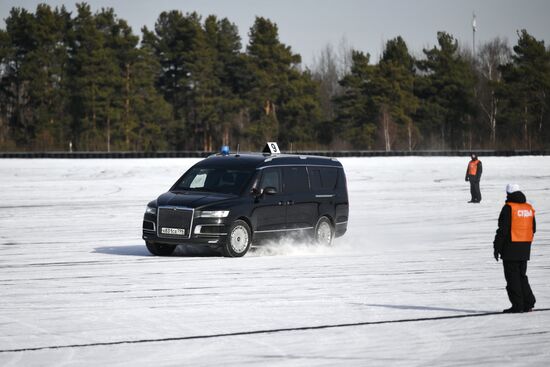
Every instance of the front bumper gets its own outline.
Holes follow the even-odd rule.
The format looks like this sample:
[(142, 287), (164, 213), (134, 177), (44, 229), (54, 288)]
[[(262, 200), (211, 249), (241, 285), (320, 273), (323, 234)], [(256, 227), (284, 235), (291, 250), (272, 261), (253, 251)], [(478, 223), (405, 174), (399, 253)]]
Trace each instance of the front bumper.
[(227, 218), (194, 218), (190, 230), (190, 235), (179, 238), (159, 236), (157, 221), (157, 216), (146, 212), (143, 219), (142, 234), (142, 239), (148, 242), (179, 245), (180, 244), (193, 244), (202, 245), (213, 248), (218, 248), (224, 244), (227, 236), (228, 226), (226, 223)]

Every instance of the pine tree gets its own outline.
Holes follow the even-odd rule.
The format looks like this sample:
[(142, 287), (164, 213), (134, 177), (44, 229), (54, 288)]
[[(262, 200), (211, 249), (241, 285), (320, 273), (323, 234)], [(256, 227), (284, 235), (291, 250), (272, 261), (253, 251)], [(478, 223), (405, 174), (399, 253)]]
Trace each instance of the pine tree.
[(45, 150), (53, 148), (62, 149), (66, 148), (65, 132), (68, 122), (64, 110), (66, 105), (64, 87), (66, 76), (66, 66), (68, 61), (65, 40), (66, 29), (70, 26), (69, 15), (64, 8), (52, 10), (48, 5), (41, 4), (37, 7), (34, 17), (34, 24), (30, 31), (34, 46), (32, 51), (27, 56), (23, 70), (28, 81), (29, 105), (32, 110), (31, 119), (35, 128), (36, 135), (33, 145), (40, 150)]
[(10, 59), (9, 55), (13, 52), (10, 38), (8, 32), (0, 29), (0, 64), (4, 68), (4, 72), (0, 74), (0, 149), (9, 149), (12, 143), (10, 138), (9, 123), (9, 113), (11, 104), (13, 99), (11, 96), (11, 87), (7, 80), (11, 68), (3, 66)]
[(219, 20), (214, 16), (208, 16), (204, 23), (204, 27), (209, 45), (214, 51), (214, 74), (217, 79), (216, 102), (217, 123), (211, 130), (216, 145), (229, 145), (234, 142), (233, 146), (239, 143), (239, 137), (243, 134), (242, 119), (245, 105), (242, 98), (246, 91), (245, 81), (247, 76), (245, 59), (241, 53), (242, 46), (237, 27), (226, 18)]
[(166, 137), (170, 145), (176, 149), (182, 149), (185, 145), (185, 140), (181, 137), (185, 136), (185, 121), (183, 108), (185, 101), (183, 96), (188, 71), (184, 67), (184, 54), (188, 51), (190, 42), (184, 31), (185, 27), (185, 22), (183, 14), (178, 11), (173, 11), (169, 12), (161, 12), (156, 23), (154, 32), (149, 31), (145, 26), (142, 32), (143, 36), (142, 43), (154, 51), (160, 67), (157, 86), (165, 98), (172, 106), (172, 121)]
[(190, 51), (187, 56), (187, 61), (186, 66), (188, 70), (188, 87), (186, 92), (188, 104), (187, 109), (187, 120), (192, 128), (189, 132), (195, 136), (194, 149), (208, 151), (213, 151), (213, 135), (220, 123), (220, 115), (217, 111), (218, 107), (220, 84), (219, 78), (216, 74), (216, 50), (209, 42), (207, 35), (201, 24), (201, 19), (195, 14), (190, 15), (193, 27), (194, 34)]
[(548, 104), (548, 96), (550, 92), (550, 54), (546, 49), (543, 41), (538, 41), (524, 29), (519, 34), (518, 44), (513, 48), (512, 62), (505, 65), (501, 68), (504, 82), (500, 93), (506, 100), (505, 114), (503, 118), (508, 124), (512, 134), (521, 131), (523, 143), (523, 148), (528, 149), (538, 146), (545, 146), (545, 141), (539, 139), (550, 135), (545, 128), (545, 119), (548, 115), (550, 108)]
[[(387, 42), (381, 59), (375, 71), (375, 76), (370, 84), (370, 93), (379, 112), (384, 140), (384, 147), (389, 152), (397, 142), (399, 148), (404, 148), (412, 150), (415, 144), (415, 138), (418, 134), (417, 130), (413, 123), (413, 115), (416, 111), (419, 103), (413, 89), (415, 79), (414, 60), (409, 53), (405, 42), (400, 36)], [(392, 128), (391, 124), (395, 124), (395, 131), (392, 135)], [(402, 135), (407, 136), (404, 140)], [(401, 141), (406, 141), (405, 145)]]
[(438, 129), (440, 137), (439, 147), (443, 149), (454, 148), (466, 148), (468, 139), (468, 124), (475, 112), (474, 92), (475, 76), (467, 61), (459, 54), (458, 43), (452, 36), (444, 32), (438, 32), (438, 47), (423, 51), (427, 59), (418, 61), (417, 65), (424, 77), (417, 78), (416, 91), (416, 96), (422, 100), (416, 118), (423, 124), (422, 128), (433, 136), (437, 135)]
[(133, 53), (134, 58), (129, 63), (128, 75), (129, 81), (129, 125), (124, 125), (131, 130), (129, 132), (130, 142), (130, 149), (138, 150), (152, 151), (163, 150), (168, 148), (166, 136), (171, 133), (169, 130), (169, 123), (172, 118), (172, 107), (157, 90), (155, 86), (155, 82), (158, 76), (159, 66), (154, 54), (154, 50), (150, 48), (147, 44), (143, 44), (137, 51)]
[(310, 73), (302, 73), (298, 68), (301, 58), (298, 54), (294, 54), (290, 48), (279, 41), (277, 25), (262, 17), (257, 17), (249, 33), (250, 41), (247, 50), (250, 72), (253, 77), (250, 81), (249, 91), (246, 97), (249, 102), (250, 116), (251, 121), (248, 130), (250, 137), (253, 141), (266, 141), (272, 139), (279, 140), (282, 146), (288, 146), (292, 143), (305, 144), (311, 143), (315, 137), (313, 129), (320, 119), (319, 101), (315, 98), (317, 94), (317, 86)]
[(352, 62), (350, 74), (345, 76), (340, 82), (344, 90), (343, 94), (335, 99), (336, 107), (335, 131), (341, 139), (350, 143), (353, 148), (360, 149), (372, 149), (374, 145), (374, 137), (376, 129), (377, 111), (376, 107), (372, 98), (368, 98), (364, 91), (364, 86), (365, 82), (373, 78), (375, 71), (375, 67), (370, 64), (370, 55), (354, 50), (352, 53)]
[(23, 148), (30, 146), (36, 134), (36, 127), (32, 120), (32, 108), (29, 102), (29, 83), (33, 69), (27, 62), (28, 57), (36, 47), (32, 37), (32, 30), (34, 26), (34, 16), (24, 9), (18, 8), (12, 8), (10, 15), (6, 20), (6, 35), (4, 39), (6, 43), (3, 49), (3, 61), (4, 69), (2, 77), (2, 90), (5, 95), (4, 99), (6, 104), (5, 110), (10, 111), (6, 120), (10, 135), (16, 145)]
[(73, 25), (68, 36), (69, 41), (70, 73), (69, 89), (73, 139), (78, 150), (94, 150), (101, 149), (100, 145), (98, 122), (99, 104), (98, 100), (99, 82), (106, 77), (100, 74), (105, 55), (103, 48), (103, 38), (101, 32), (97, 29), (94, 17), (88, 4), (77, 4), (77, 14), (73, 21)]

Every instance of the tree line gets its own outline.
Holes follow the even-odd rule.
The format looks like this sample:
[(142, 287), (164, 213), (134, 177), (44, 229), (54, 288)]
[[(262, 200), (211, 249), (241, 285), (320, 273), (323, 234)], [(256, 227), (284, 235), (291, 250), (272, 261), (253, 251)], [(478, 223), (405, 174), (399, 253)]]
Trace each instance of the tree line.
[(518, 32), (517, 44), (511, 48), (505, 40), (496, 38), (472, 50), (460, 46), (453, 36), (445, 32), (437, 33), (437, 45), (414, 56), (400, 36), (387, 41), (379, 60), (373, 62), (370, 55), (345, 45), (337, 52), (328, 44), (309, 68), (302, 65), (301, 56), (279, 40), (277, 25), (265, 17), (257, 17), (249, 32), (249, 42), (244, 48), (236, 25), (229, 20), (211, 15), (205, 18), (194, 12), (168, 11), (160, 13), (153, 29), (143, 27), (139, 36), (110, 7), (93, 12), (87, 3), (79, 3), (74, 13), (42, 4), (33, 12), (13, 7), (0, 32), (0, 150), (58, 150), (101, 151), (216, 150), (222, 145), (240, 146), (242, 150), (258, 150), (265, 141), (277, 140), (282, 149), (371, 149), (394, 150), (436, 149), (548, 149), (550, 145), (550, 49), (523, 29)]

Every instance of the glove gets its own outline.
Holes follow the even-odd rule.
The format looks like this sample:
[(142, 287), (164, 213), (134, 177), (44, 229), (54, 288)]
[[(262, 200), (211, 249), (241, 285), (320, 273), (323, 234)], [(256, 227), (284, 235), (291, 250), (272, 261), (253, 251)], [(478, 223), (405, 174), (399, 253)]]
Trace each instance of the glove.
[(494, 257), (497, 262), (498, 262), (499, 258), (499, 252), (495, 250), (494, 253)]

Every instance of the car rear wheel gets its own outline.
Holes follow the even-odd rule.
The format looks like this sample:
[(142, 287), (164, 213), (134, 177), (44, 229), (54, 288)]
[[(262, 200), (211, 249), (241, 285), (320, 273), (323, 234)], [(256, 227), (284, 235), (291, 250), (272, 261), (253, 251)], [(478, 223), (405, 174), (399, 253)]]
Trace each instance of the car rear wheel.
[(147, 248), (151, 254), (159, 256), (167, 256), (171, 255), (174, 251), (177, 245), (162, 244), (147, 242), (146, 243)]
[(224, 255), (228, 257), (241, 257), (245, 255), (250, 248), (252, 240), (252, 234), (249, 225), (245, 221), (241, 220), (236, 220), (232, 225), (229, 230), (226, 242), (223, 248)]
[(332, 245), (334, 237), (334, 229), (330, 220), (325, 216), (324, 216), (319, 219), (315, 228), (314, 238), (314, 242), (319, 245), (328, 246)]

